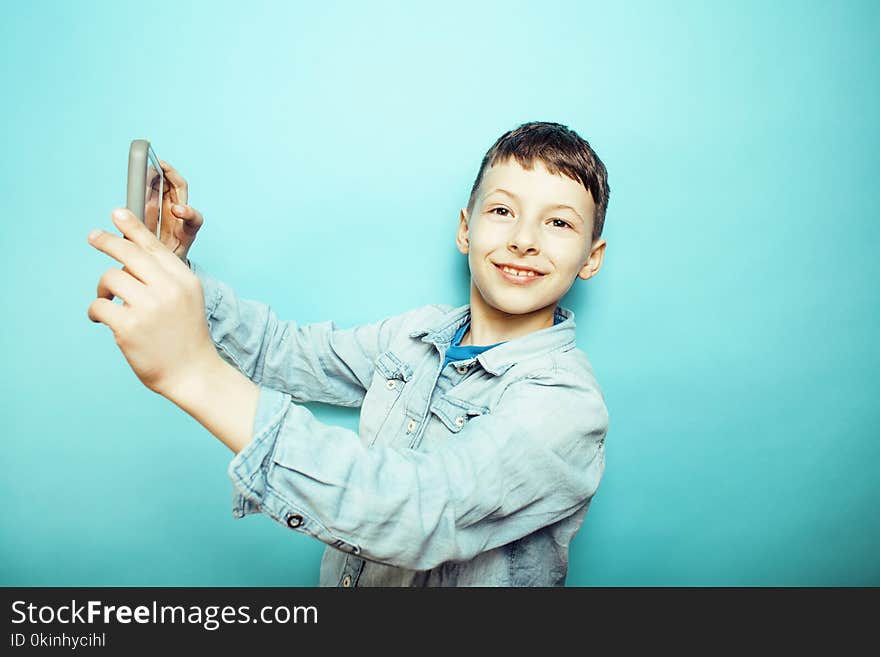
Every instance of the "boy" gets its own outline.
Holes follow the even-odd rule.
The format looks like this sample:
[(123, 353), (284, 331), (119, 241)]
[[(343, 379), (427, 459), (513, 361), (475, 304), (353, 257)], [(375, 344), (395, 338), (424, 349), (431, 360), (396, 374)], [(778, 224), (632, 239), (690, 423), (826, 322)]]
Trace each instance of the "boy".
[[(588, 279), (600, 270), (606, 245), (601, 235), (609, 194), (606, 169), (587, 142), (561, 124), (532, 121), (502, 135), (486, 154), (458, 224), (457, 247), (467, 255), (471, 274), (470, 303), (464, 306), (429, 305), (374, 323), (341, 330), (332, 321), (302, 325), (278, 319), (268, 305), (238, 298), (231, 289), (185, 257), (203, 218), (186, 204), (186, 184), (172, 168), (163, 164), (180, 203), (171, 252), (127, 217), (116, 223), (136, 245), (127, 252), (109, 234), (92, 243), (126, 264), (151, 292), (122, 285), (122, 273), (105, 276), (88, 316), (110, 325), (135, 372), (147, 386), (178, 404), (237, 453), (229, 465), (235, 518), (261, 511), (288, 529), (306, 533), (326, 543), (319, 576), (321, 586), (564, 586), (570, 541), (580, 527), (604, 471), (604, 441), (610, 418), (587, 356), (576, 347), (574, 314), (557, 303), (577, 278)], [(322, 424), (301, 404), (312, 401), (362, 408), (358, 432)], [(190, 347), (160, 355), (162, 343), (146, 334), (169, 324), (168, 312), (186, 327)], [(108, 303), (117, 294), (140, 319), (127, 322), (109, 316)]]

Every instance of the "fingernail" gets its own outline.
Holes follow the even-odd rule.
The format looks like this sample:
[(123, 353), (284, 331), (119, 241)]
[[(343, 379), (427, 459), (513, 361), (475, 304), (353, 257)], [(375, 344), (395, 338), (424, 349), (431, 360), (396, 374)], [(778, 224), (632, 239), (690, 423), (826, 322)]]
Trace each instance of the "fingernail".
[(114, 218), (121, 221), (125, 220), (127, 215), (126, 215), (124, 210), (120, 209), (115, 209), (112, 213), (113, 218)]
[(92, 241), (96, 239), (101, 235), (102, 231), (96, 229), (91, 231), (88, 235), (89, 242), (90, 241)]
[(173, 208), (175, 212), (180, 213), (184, 212), (185, 209), (184, 206), (178, 204), (174, 204)]

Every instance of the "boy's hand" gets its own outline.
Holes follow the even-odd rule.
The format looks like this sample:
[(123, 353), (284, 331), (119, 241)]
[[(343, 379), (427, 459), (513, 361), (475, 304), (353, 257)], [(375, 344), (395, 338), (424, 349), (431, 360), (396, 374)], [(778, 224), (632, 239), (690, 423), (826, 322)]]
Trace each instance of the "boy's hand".
[[(113, 330), (118, 345), (134, 372), (146, 387), (166, 397), (195, 380), (208, 369), (215, 367), (218, 356), (211, 340), (206, 319), (202, 286), (197, 276), (142, 223), (127, 209), (117, 208), (112, 214), (114, 224), (121, 230), (125, 237), (101, 231), (95, 236), (89, 235), (89, 244), (125, 265), (122, 269), (112, 268), (103, 273), (98, 283), (97, 297), (88, 308), (88, 316), (94, 322), (104, 323)], [(114, 295), (120, 297), (125, 305), (113, 304)]]
[(160, 229), (160, 241), (184, 262), (186, 262), (188, 252), (193, 243), (197, 233), (204, 221), (203, 217), (199, 211), (187, 205), (188, 197), (188, 186), (186, 180), (168, 163), (160, 159), (159, 162), (163, 170), (168, 185), (163, 195), (162, 216), (171, 220), (162, 222)]

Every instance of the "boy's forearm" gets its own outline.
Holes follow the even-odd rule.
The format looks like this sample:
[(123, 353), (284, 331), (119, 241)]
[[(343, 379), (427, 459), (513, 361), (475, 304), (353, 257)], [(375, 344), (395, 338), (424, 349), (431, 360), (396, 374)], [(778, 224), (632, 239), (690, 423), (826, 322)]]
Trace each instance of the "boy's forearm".
[(174, 389), (162, 394), (195, 419), (236, 454), (251, 442), (260, 388), (229, 363), (218, 356), (215, 360), (211, 360)]

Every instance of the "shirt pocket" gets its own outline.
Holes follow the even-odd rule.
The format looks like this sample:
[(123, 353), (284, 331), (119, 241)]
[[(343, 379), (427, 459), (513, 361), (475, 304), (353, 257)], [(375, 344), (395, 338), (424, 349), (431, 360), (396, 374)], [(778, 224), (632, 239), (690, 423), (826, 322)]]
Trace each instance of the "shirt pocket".
[(373, 444), (395, 405), (402, 395), (413, 376), (413, 368), (392, 351), (385, 351), (377, 357), (372, 381), (362, 407), (360, 432), (363, 438), (367, 438), (367, 444)]
[(387, 381), (398, 380), (406, 382), (412, 378), (413, 370), (406, 362), (402, 360), (391, 351), (384, 351), (376, 360), (376, 370), (381, 373)]
[(432, 420), (426, 428), (424, 443), (428, 446), (442, 443), (457, 436), (473, 418), (490, 413), (489, 409), (479, 404), (457, 398), (447, 394), (438, 397), (431, 402), (430, 409)]

